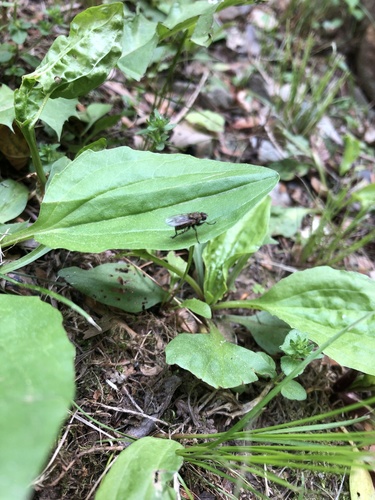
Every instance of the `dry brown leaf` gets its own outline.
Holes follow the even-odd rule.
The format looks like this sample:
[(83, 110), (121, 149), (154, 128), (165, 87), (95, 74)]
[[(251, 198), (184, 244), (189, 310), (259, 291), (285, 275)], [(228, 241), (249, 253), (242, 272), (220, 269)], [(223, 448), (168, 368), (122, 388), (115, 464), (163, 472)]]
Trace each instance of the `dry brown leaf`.
[(30, 154), (28, 145), (19, 128), (14, 124), (14, 133), (6, 125), (0, 125), (0, 150), (10, 163), (16, 170), (20, 170), (26, 166), (29, 160)]

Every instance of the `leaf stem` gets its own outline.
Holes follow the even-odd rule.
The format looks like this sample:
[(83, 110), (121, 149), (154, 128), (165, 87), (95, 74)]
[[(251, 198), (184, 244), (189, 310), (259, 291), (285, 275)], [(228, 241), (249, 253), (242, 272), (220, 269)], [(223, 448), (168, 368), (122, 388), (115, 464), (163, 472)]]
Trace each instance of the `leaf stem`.
[(40, 158), (36, 141), (35, 133), (35, 129), (30, 126), (21, 126), (21, 130), (28, 144), (30, 151), (33, 163), (35, 169), (40, 183), (43, 189), (43, 192), (47, 181)]
[(186, 270), (182, 272), (176, 267), (150, 253), (146, 251), (134, 252), (134, 254), (142, 258), (151, 260), (154, 264), (158, 265), (167, 269), (186, 281), (193, 289), (196, 293), (199, 298), (203, 300), (203, 292), (198, 284), (190, 275), (186, 274)]

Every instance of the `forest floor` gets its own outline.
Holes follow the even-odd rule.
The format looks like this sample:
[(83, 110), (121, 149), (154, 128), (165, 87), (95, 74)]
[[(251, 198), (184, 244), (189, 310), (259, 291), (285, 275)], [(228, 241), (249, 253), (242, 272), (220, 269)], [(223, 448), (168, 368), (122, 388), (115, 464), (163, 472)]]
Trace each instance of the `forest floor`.
[[(230, 162), (255, 164), (277, 169), (282, 180), (271, 194), (273, 207), (270, 228), (273, 243), (265, 245), (249, 259), (247, 266), (238, 278), (229, 299), (257, 297), (260, 289), (267, 290), (292, 272), (320, 265), (326, 265), (375, 277), (375, 245), (371, 242), (336, 261), (340, 248), (334, 248), (327, 254), (330, 231), (347, 224), (351, 216), (344, 209), (327, 222), (327, 231), (317, 239), (312, 236), (324, 213), (329, 192), (339, 191), (342, 187), (375, 182), (373, 147), (375, 140), (371, 106), (360, 87), (355, 71), (358, 23), (349, 12), (344, 17), (332, 8), (316, 6), (314, 13), (308, 11), (307, 2), (285, 1), (225, 9), (218, 17), (219, 32), (210, 47), (183, 51), (172, 75), (168, 72), (171, 58), (155, 64), (150, 73), (139, 82), (128, 80), (116, 69), (109, 80), (80, 102), (79, 111), (85, 111), (91, 103), (111, 104), (105, 117), (114, 116), (111, 127), (107, 122), (88, 137), (81, 134), (86, 125), (72, 118), (64, 128), (59, 150), (71, 155), (86, 143), (105, 135), (110, 146), (125, 145), (137, 150), (145, 147), (145, 136), (136, 134), (144, 128), (155, 106), (176, 125), (163, 153), (180, 151), (198, 157)], [(64, 327), (76, 349), (76, 406), (72, 408), (47, 466), (34, 485), (34, 500), (92, 499), (111, 456), (125, 447), (116, 440), (118, 431), (135, 437), (223, 432), (237, 421), (242, 409), (258, 397), (267, 384), (264, 380), (257, 381), (240, 394), (228, 389), (215, 390), (180, 368), (166, 365), (164, 350), (178, 332), (198, 332), (201, 322), (185, 310), (173, 311), (156, 306), (137, 315), (101, 304), (59, 281), (60, 292), (89, 312), (102, 329), (101, 334), (68, 307), (54, 302), (64, 316)], [(327, 357), (313, 362), (298, 379), (308, 393), (306, 401), (292, 401), (278, 395), (252, 425), (267, 426), (323, 413), (343, 404), (342, 388), (337, 392), (337, 383), (347, 370)], [(41, 36), (38, 26), (46, 17), (45, 8), (54, 6), (55, 2), (28, 2), (20, 0), (16, 16), (30, 23), (18, 62), (27, 72), (32, 71), (24, 54), (41, 59), (56, 35), (67, 34), (70, 20), (86, 7), (79, 2), (61, 7), (64, 23), (54, 26), (48, 36)], [(57, 281), (60, 268), (75, 266), (88, 270), (100, 264), (127, 260), (124, 251), (107, 251), (100, 254), (82, 254), (55, 249), (28, 267), (27, 272), (34, 284)], [(294, 484), (304, 483), (306, 499), (349, 498), (347, 478), (329, 474), (273, 469)], [(180, 473), (197, 499), (231, 498), (234, 486), (227, 479), (207, 473), (187, 464)], [(256, 490), (273, 499), (298, 498), (293, 494), (256, 476), (249, 479)], [(169, 283), (169, 272), (152, 264), (132, 257), (133, 262), (164, 287)], [(256, 351), (258, 347), (245, 327), (233, 326), (230, 333), (238, 344)], [(374, 225), (373, 215), (369, 214), (365, 226), (358, 227), (341, 246), (349, 246)], [(360, 143), (360, 151), (343, 166), (349, 137)], [(35, 196), (28, 205), (27, 216), (35, 221), (40, 207)], [(19, 86), (19, 75), (9, 73), (2, 80), (11, 88)], [(223, 120), (223, 125), (207, 124), (207, 110)], [(206, 125), (195, 123), (190, 111), (202, 112)], [(180, 293), (184, 299), (191, 297), (191, 290), (185, 286)], [(40, 130), (39, 141), (47, 138), (45, 130)], [(243, 492), (239, 498), (253, 498), (252, 494)], [(325, 88), (318, 90), (318, 84), (326, 78)], [(333, 99), (324, 104), (331, 91)], [(293, 96), (294, 83), (299, 91)], [(36, 180), (28, 176), (30, 186)]]

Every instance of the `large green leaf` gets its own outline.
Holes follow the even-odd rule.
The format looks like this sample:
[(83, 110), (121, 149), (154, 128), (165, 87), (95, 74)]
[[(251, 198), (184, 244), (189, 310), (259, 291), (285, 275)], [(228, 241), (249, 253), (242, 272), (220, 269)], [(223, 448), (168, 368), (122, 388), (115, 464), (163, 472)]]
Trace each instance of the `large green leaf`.
[(335, 270), (329, 267), (319, 267), (296, 273), (282, 280), (260, 298), (245, 302), (247, 307), (265, 310), (283, 320), (292, 327), (308, 334), (309, 338), (320, 345), (326, 341), (332, 336), (365, 316), (370, 312), (374, 314), (352, 328), (326, 349), (325, 353), (341, 364), (361, 371), (368, 374), (375, 375), (375, 282), (362, 274)]
[(63, 97), (68, 99), (84, 95), (92, 89), (104, 82), (109, 72), (115, 65), (121, 53), (121, 47), (123, 20), (123, 4), (118, 2), (89, 8), (77, 15), (70, 24), (70, 32), (68, 37), (61, 35), (55, 40), (38, 68), (33, 73), (23, 76), (24, 80), (36, 81), (40, 84), (45, 95), (50, 94), (52, 98)]
[(59, 36), (52, 45), (41, 63), (35, 71), (23, 77), (21, 87), (14, 92), (14, 104), (17, 123), (23, 129), (34, 126), (47, 102), (50, 97), (71, 99), (86, 94), (91, 90), (104, 82), (110, 71), (115, 65), (121, 53), (121, 45), (123, 21), (123, 5), (119, 2), (90, 8), (75, 16), (71, 24), (69, 37)]
[(182, 465), (184, 459), (177, 455), (176, 451), (184, 449), (182, 445), (175, 441), (150, 437), (145, 437), (132, 444), (120, 454), (113, 466), (105, 477), (96, 494), (95, 500), (171, 500), (176, 497), (173, 488), (169, 484)]
[(0, 300), (0, 373), (1, 387), (0, 410), (0, 497), (6, 499), (21, 499), (26, 498), (32, 481), (40, 471), (45, 461), (58, 432), (74, 394), (74, 350), (62, 326), (62, 315), (55, 309), (34, 297), (22, 297), (1, 295)]
[(197, 377), (215, 388), (231, 388), (257, 381), (258, 375), (270, 377), (275, 377), (275, 364), (269, 356), (261, 352), (257, 353), (226, 341), (218, 329), (212, 326), (209, 334), (180, 334), (169, 343), (166, 348), (166, 360), (168, 364), (176, 364), (192, 373)]
[(55, 174), (48, 186), (38, 221), (21, 235), (25, 238), (31, 237), (51, 248), (66, 248), (72, 250), (88, 252), (100, 252), (110, 248), (134, 249), (155, 248), (162, 250), (182, 248), (197, 244), (193, 230), (172, 239), (175, 230), (164, 222), (168, 217), (196, 211), (208, 213), (208, 222), (217, 222), (213, 225), (206, 224), (196, 228), (202, 243), (229, 229), (273, 188), (279, 178), (275, 172), (261, 167), (243, 164), (234, 165), (210, 160), (200, 160), (184, 155), (163, 155), (147, 152), (136, 151), (126, 147), (97, 152), (86, 151), (59, 173)]

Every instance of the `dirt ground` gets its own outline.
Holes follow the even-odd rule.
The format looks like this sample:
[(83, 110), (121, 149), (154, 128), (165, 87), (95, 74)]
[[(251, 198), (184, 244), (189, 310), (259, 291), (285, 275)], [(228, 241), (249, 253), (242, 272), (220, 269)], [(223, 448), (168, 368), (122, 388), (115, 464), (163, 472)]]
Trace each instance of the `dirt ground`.
[[(177, 312), (156, 306), (138, 315), (132, 315), (106, 306), (84, 296), (57, 278), (59, 269), (75, 265), (85, 269), (108, 262), (115, 262), (127, 258), (124, 252), (115, 250), (93, 255), (73, 253), (62, 250), (51, 252), (26, 269), (34, 284), (55, 283), (55, 290), (69, 298), (89, 312), (102, 329), (101, 334), (64, 305), (54, 303), (64, 316), (64, 327), (76, 349), (76, 399), (45, 469), (34, 485), (34, 500), (74, 499), (92, 499), (110, 459), (126, 446), (119, 439), (122, 433), (136, 437), (166, 435), (215, 433), (227, 430), (238, 420), (244, 407), (259, 396), (268, 382), (260, 380), (239, 394), (229, 390), (214, 390), (177, 366), (168, 366), (165, 361), (165, 347), (179, 331), (198, 331), (200, 324), (186, 311)], [(167, 102), (173, 102), (172, 120), (188, 101), (189, 106), (211, 108), (224, 115), (227, 126), (224, 134), (201, 133), (194, 135), (188, 125), (181, 120), (172, 137), (173, 146), (193, 155), (228, 161), (267, 165), (266, 158), (274, 155), (278, 148), (272, 127), (273, 118), (261, 98), (253, 102), (250, 111), (245, 93), (249, 88), (266, 99), (271, 76), (264, 73), (268, 65), (259, 65), (267, 35), (263, 34), (249, 6), (226, 11), (220, 16), (227, 36), (209, 47), (210, 63), (192, 58), (179, 65), (168, 99), (164, 99), (160, 111), (169, 112)], [(120, 72), (114, 70), (109, 81), (82, 102), (82, 109), (91, 102), (112, 103), (114, 113), (123, 111), (124, 97), (137, 102), (136, 117), (124, 115), (107, 133), (112, 145), (123, 144), (136, 148), (141, 146), (143, 140), (135, 134), (144, 124), (151, 110), (155, 95), (166, 81), (166, 70), (138, 85), (125, 81)], [(341, 396), (335, 392), (335, 383), (346, 370), (324, 358), (313, 363), (299, 380), (308, 393), (307, 401), (297, 403), (278, 396), (266, 409), (255, 424), (261, 426), (272, 425), (321, 413), (342, 404)], [(296, 240), (279, 235), (276, 245), (266, 245), (250, 259), (248, 267), (236, 282), (236, 289), (229, 298), (252, 298), (253, 285), (260, 284), (266, 290), (294, 270), (303, 268), (299, 259), (301, 248)], [(312, 190), (316, 196), (321, 186), (316, 172), (310, 171), (305, 176), (282, 181), (273, 194), (274, 205), (315, 208), (309, 194)], [(233, 486), (225, 479), (204, 473), (188, 465), (180, 472), (198, 500), (229, 499)], [(347, 481), (336, 475), (305, 472), (304, 481), (307, 489), (315, 492), (304, 499), (332, 499), (341, 491), (341, 499), (349, 498)], [(374, 272), (375, 247), (371, 242), (366, 248), (347, 258), (343, 264), (347, 270), (354, 270), (370, 275)], [(29, 53), (41, 58), (55, 36), (67, 29), (57, 25), (49, 36), (40, 38), (36, 30), (30, 28), (24, 46)], [(19, 1), (18, 15), (36, 25), (43, 17), (43, 9), (56, 3)], [(255, 477), (250, 479), (257, 490), (274, 499), (296, 498), (293, 494)], [(160, 283), (167, 284), (169, 277), (165, 270), (133, 258), (134, 262)], [(232, 334), (238, 344), (255, 350), (259, 349), (245, 328), (233, 326)], [(60, 7), (67, 22), (83, 7), (78, 3)], [(262, 8), (278, 19), (286, 7), (271, 2)], [(292, 483), (301, 484), (301, 475), (286, 469), (278, 472)], [(39, 207), (36, 197), (28, 206), (28, 217), (36, 219)], [(366, 115), (363, 123), (362, 138), (371, 128), (371, 115)], [(327, 55), (323, 46), (317, 55), (316, 70)], [(269, 40), (270, 44), (282, 41), (284, 27), (280, 25), (279, 35)], [(192, 291), (186, 285), (181, 291), (181, 299), (192, 297)], [(317, 131), (311, 141), (325, 153)], [(353, 50), (344, 54), (351, 65), (356, 43), (353, 36)], [(71, 120), (68, 127), (71, 134), (79, 129), (79, 124)], [(374, 159), (368, 161), (368, 174), (374, 176)], [(340, 49), (343, 34), (339, 30), (335, 35)], [(326, 156), (327, 169), (336, 161)], [(16, 84), (16, 78), (8, 77), (7, 85)], [(204, 479), (210, 480), (217, 486), (213, 490)], [(253, 498), (248, 492), (240, 498)], [(308, 226), (312, 219), (306, 219), (303, 225)], [(347, 84), (341, 92), (350, 92)], [(251, 76), (256, 63), (258, 70)], [(220, 79), (225, 85), (215, 84)], [(339, 135), (346, 131), (338, 128)]]

